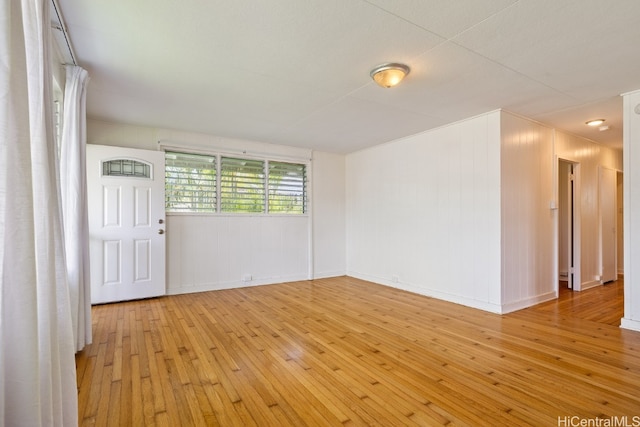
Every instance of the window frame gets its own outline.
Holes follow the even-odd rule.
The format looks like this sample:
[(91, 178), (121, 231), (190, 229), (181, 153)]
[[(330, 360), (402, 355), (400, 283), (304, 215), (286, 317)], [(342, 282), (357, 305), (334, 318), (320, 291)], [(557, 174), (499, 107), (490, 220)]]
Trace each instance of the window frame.
[[(239, 152), (220, 150), (203, 150), (195, 148), (183, 147), (172, 145), (164, 145), (160, 141), (159, 146), (162, 151), (167, 152), (216, 157), (216, 202), (215, 211), (211, 212), (185, 211), (168, 211), (165, 204), (166, 214), (172, 216), (208, 216), (231, 217), (253, 216), (286, 217), (295, 218), (310, 217), (311, 205), (312, 201), (310, 181), (311, 167), (311, 160), (299, 157), (289, 157), (274, 155), (260, 155), (250, 154), (245, 151)], [(262, 212), (238, 212), (221, 210), (221, 183), (222, 157), (254, 161), (262, 161), (264, 165), (264, 203)], [(269, 175), (268, 170), (270, 162), (295, 164), (304, 166), (304, 175), (303, 198), (304, 204), (302, 213), (269, 212)], [(167, 184), (165, 179), (165, 190)]]
[[(252, 159), (236, 156), (219, 155), (219, 162), (220, 164), (218, 185), (220, 197), (219, 206), (219, 212), (224, 213), (255, 214), (266, 213), (267, 197), (265, 189), (265, 182), (268, 180), (267, 161), (259, 159)], [(261, 206), (261, 211), (249, 209), (252, 202), (259, 201)], [(235, 210), (229, 210), (225, 207), (232, 204), (239, 206), (247, 206), (246, 210), (237, 209)], [(243, 176), (251, 173), (257, 174), (256, 177)], [(245, 170), (241, 169), (248, 164), (252, 162), (253, 166), (249, 165)], [(243, 193), (249, 197), (242, 197)], [(260, 166), (259, 170), (256, 166)], [(261, 176), (257, 175), (261, 172)], [(246, 199), (247, 203), (243, 203)]]
[[(219, 160), (216, 156), (208, 154), (196, 153), (180, 152), (173, 150), (164, 150), (165, 154), (164, 176), (165, 194), (165, 212), (172, 214), (180, 213), (195, 214), (212, 214), (218, 212), (219, 201), (218, 181), (219, 177), (218, 173), (219, 169)], [(201, 198), (207, 198), (207, 195), (213, 193), (214, 202), (212, 211), (205, 208), (198, 210), (167, 210), (168, 199), (170, 191), (168, 189), (167, 168), (170, 167), (167, 163), (167, 155), (183, 155), (186, 157), (190, 156), (194, 157), (213, 158), (214, 162), (202, 162), (202, 164), (209, 163), (213, 163), (213, 168), (207, 169), (215, 172), (214, 176), (212, 180), (205, 180), (205, 182), (213, 182), (213, 191), (204, 191), (205, 195)], [(199, 169), (198, 177), (206, 174), (202, 172), (205, 169)], [(191, 202), (186, 202), (193, 204), (195, 200), (191, 200)], [(179, 174), (181, 172), (172, 171)]]
[[(266, 182), (266, 202), (265, 204), (267, 213), (285, 215), (303, 215), (308, 213), (308, 198), (309, 198), (307, 182), (308, 182), (308, 165), (301, 163), (296, 163), (287, 161), (273, 160), (269, 160), (265, 166), (267, 171)], [(284, 165), (289, 165), (292, 172), (298, 166), (303, 166), (302, 172), (299, 176), (302, 184), (302, 194), (298, 197), (301, 197), (301, 212), (293, 211), (284, 211), (284, 210), (272, 212), (272, 205), (277, 206), (282, 206), (282, 202), (286, 200), (282, 193), (279, 193), (272, 185), (271, 173), (273, 164)], [(283, 177), (281, 182), (285, 181), (285, 187), (289, 187), (290, 191), (295, 191), (298, 186), (292, 186), (291, 182), (295, 183), (298, 179), (288, 180), (288, 185), (286, 179)]]

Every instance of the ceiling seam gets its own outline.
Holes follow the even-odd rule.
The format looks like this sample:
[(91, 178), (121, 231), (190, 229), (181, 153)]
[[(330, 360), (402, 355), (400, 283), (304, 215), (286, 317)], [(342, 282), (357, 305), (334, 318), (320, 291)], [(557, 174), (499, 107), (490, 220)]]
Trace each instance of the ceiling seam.
[[(555, 92), (568, 97), (580, 103), (581, 100), (573, 96), (521, 72), (465, 46), (455, 41), (455, 39), (476, 27), (511, 8), (515, 7), (522, 0), (517, 0), (468, 27), (451, 37), (447, 37), (432, 31), (414, 22), (392, 12), (378, 5), (373, 3), (369, 0), (361, 0), (364, 2), (388, 14), (404, 21), (420, 29), (443, 39), (443, 41), (435, 45), (413, 57), (412, 60), (418, 59), (449, 42), (483, 58), (490, 62), (519, 75), (529, 80), (539, 84)], [(345, 95), (349, 96), (350, 94)]]

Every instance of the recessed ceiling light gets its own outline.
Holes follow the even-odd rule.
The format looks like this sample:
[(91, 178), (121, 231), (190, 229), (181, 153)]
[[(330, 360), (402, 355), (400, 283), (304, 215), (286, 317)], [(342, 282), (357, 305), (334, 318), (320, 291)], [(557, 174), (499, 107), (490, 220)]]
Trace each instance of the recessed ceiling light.
[(605, 119), (594, 119), (586, 122), (586, 125), (594, 127), (599, 126), (605, 122)]
[(389, 88), (397, 85), (409, 73), (410, 69), (407, 65), (396, 63), (385, 63), (374, 68), (370, 73), (370, 75), (375, 82), (382, 87)]

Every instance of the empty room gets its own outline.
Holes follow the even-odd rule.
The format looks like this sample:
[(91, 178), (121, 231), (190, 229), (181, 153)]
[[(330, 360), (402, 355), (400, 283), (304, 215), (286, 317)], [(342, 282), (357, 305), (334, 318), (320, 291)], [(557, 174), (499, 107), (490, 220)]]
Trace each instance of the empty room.
[(640, 425), (640, 94), (640, 3), (633, 1), (436, 0), (221, 1), (194, 2), (154, 1), (11, 0), (1, 12), (2, 34), (0, 227), (2, 286), (0, 296), (0, 425), (13, 426), (235, 426)]

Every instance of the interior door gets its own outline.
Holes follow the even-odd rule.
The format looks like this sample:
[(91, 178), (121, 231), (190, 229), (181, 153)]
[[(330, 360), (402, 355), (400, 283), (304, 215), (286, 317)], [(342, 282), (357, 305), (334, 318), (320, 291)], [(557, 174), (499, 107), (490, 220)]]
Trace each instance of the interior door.
[(570, 226), (570, 216), (572, 208), (572, 204), (570, 198), (571, 184), (570, 180), (571, 172), (571, 164), (565, 161), (559, 160), (558, 163), (558, 258), (559, 282), (567, 282), (566, 287), (572, 288), (571, 275), (571, 246), (572, 238)]
[(558, 159), (558, 265), (561, 282), (566, 277), (568, 288), (577, 291), (581, 291), (581, 232), (580, 175), (580, 164), (564, 159)]
[(567, 178), (567, 209), (568, 213), (567, 218), (568, 240), (567, 251), (569, 269), (568, 278), (568, 288), (576, 290), (580, 290), (580, 283), (576, 283), (576, 272), (577, 264), (575, 247), (576, 233), (576, 202), (576, 180), (575, 167), (573, 163), (570, 163), (569, 166)]
[(602, 275), (601, 280), (603, 284), (617, 279), (616, 252), (617, 241), (616, 226), (617, 215), (616, 212), (616, 196), (617, 174), (615, 170), (604, 168), (600, 168), (600, 184), (599, 189), (601, 228), (600, 226), (601, 246), (601, 267)]
[(92, 302), (93, 304), (146, 298), (165, 294), (165, 234), (164, 185), (164, 152), (87, 144), (87, 164)]

